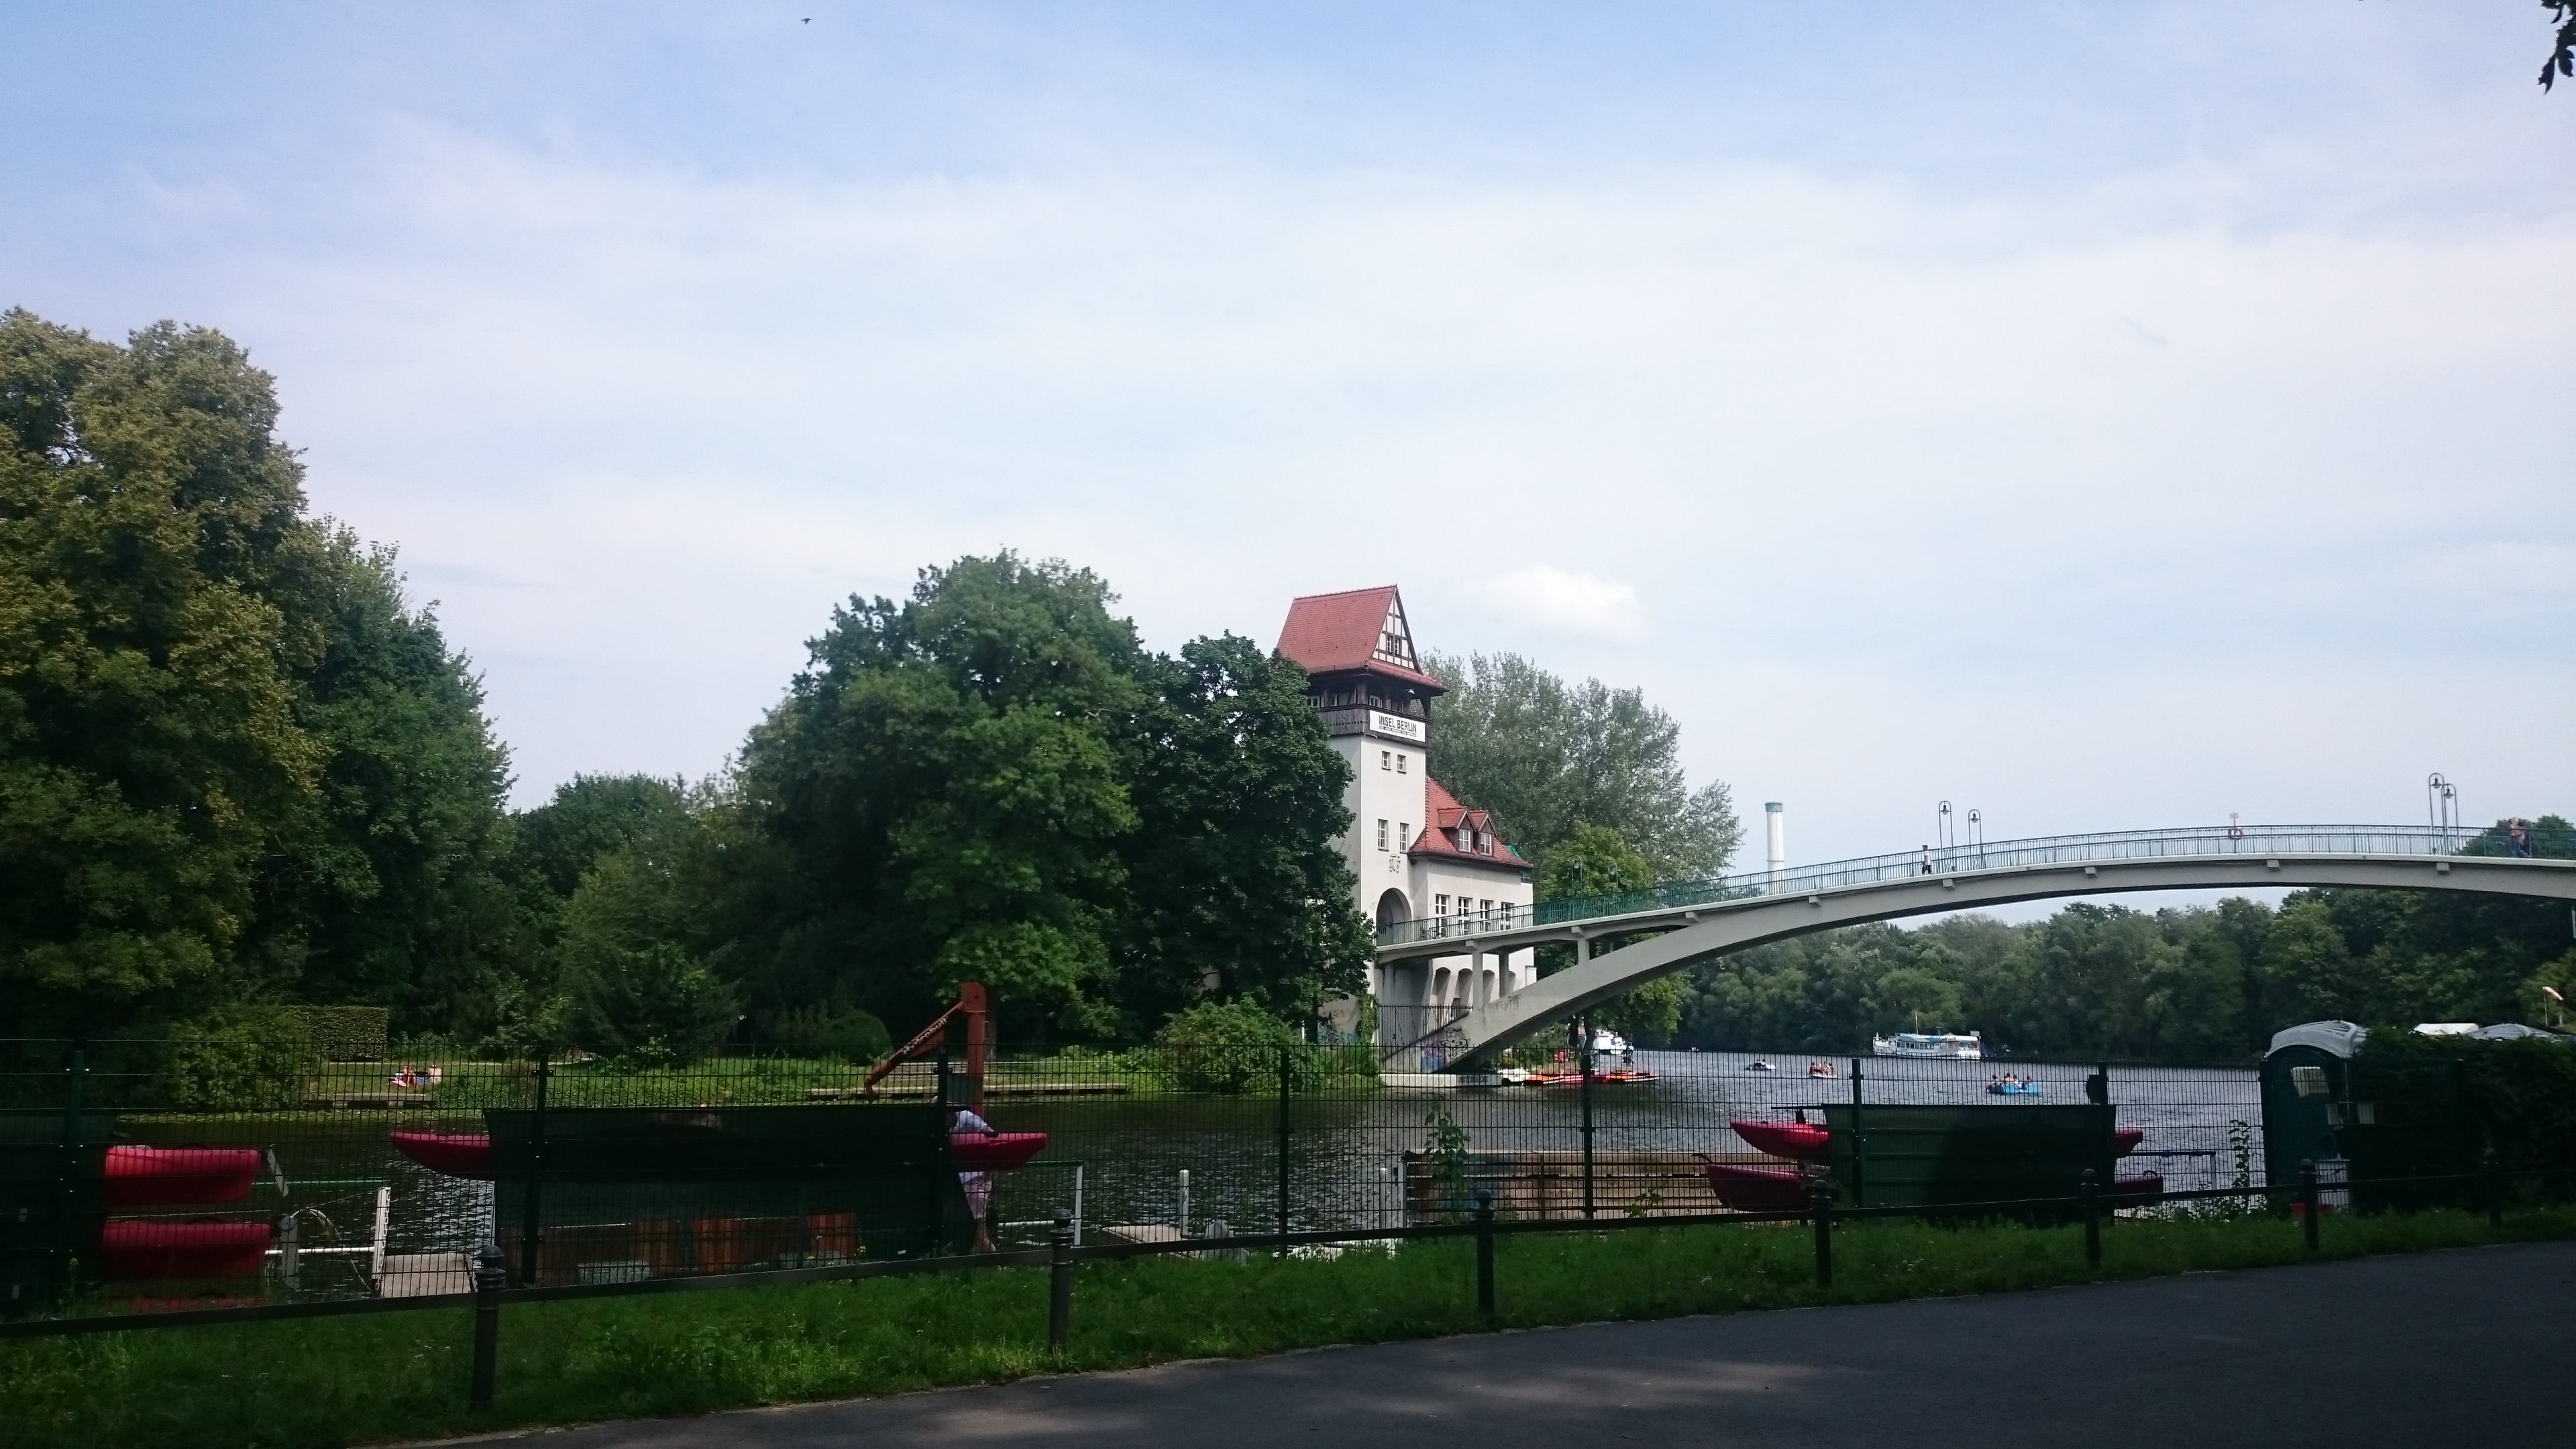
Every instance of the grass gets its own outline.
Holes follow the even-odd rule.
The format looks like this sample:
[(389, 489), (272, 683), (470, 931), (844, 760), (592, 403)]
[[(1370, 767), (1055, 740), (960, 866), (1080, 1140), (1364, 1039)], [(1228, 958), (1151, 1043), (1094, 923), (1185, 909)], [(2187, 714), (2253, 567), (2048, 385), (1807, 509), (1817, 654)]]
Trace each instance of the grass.
[[(11, 1446), (332, 1446), (533, 1424), (658, 1415), (1006, 1380), (1024, 1375), (1477, 1332), (1470, 1245), (1450, 1240), (1327, 1260), (1256, 1260), (1248, 1265), (1160, 1260), (1086, 1265), (1077, 1272), (1071, 1349), (1061, 1360), (1044, 1352), (1045, 1273), (1014, 1271), (525, 1306), (504, 1315), (497, 1406), (479, 1415), (464, 1409), (469, 1320), (458, 1310), (0, 1343), (0, 1418)], [(1815, 1288), (1808, 1234), (1794, 1229), (1708, 1227), (1506, 1238), (1497, 1246), (1498, 1326), (1527, 1326), (1991, 1292), (2308, 1260), (2297, 1226), (2274, 1218), (2125, 1220), (2106, 1229), (2104, 1269), (2085, 1268), (2079, 1230), (1870, 1224), (1837, 1232), (1837, 1285)], [(2518, 1211), (2497, 1231), (2476, 1215), (2450, 1211), (2334, 1221), (2326, 1225), (2324, 1258), (2576, 1236), (2576, 1207)]]

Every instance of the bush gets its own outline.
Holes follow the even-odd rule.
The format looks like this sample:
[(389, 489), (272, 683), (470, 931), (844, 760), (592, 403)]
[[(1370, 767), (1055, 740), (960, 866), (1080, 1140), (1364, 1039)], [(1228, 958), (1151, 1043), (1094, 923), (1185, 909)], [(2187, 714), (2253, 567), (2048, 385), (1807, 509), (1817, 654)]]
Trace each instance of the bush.
[(1320, 1086), (1326, 1070), (1323, 1052), (1302, 1040), (1288, 1025), (1249, 1002), (1203, 1002), (1176, 1014), (1157, 1035), (1156, 1042), (1167, 1054), (1175, 1085), (1182, 1091), (1240, 1095), (1278, 1091), (1284, 1066), (1290, 1091), (1311, 1092)]
[(304, 1083), (320, 1063), (299, 1010), (289, 1007), (238, 1007), (176, 1029), (160, 1074), (161, 1096), (173, 1107), (200, 1110), (260, 1110), (291, 1107), (301, 1098)]
[(893, 1050), (890, 1033), (878, 1016), (855, 1008), (836, 1012), (828, 1006), (818, 1004), (776, 1013), (764, 1021), (765, 1034), (772, 1043), (795, 1054), (849, 1062), (873, 1062)]
[(390, 1010), (386, 1007), (362, 1005), (340, 1005), (332, 1006), (304, 1006), (296, 1010), (305, 1037), (321, 1060), (332, 1062), (372, 1062), (386, 1059), (389, 1038)]

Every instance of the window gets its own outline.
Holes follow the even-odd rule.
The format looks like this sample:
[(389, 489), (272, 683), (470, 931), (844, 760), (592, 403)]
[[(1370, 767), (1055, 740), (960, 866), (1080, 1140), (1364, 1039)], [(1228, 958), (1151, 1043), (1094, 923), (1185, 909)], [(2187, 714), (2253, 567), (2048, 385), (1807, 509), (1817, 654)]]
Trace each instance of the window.
[(1395, 756), (1396, 773), (1407, 773), (1407, 756)]
[(1384, 771), (1391, 769), (1391, 752), (1382, 750), (1381, 753), (1381, 770)]
[(1381, 818), (1376, 821), (1376, 848), (1382, 851), (1388, 849), (1388, 820)]
[(1450, 910), (1450, 897), (1446, 894), (1437, 894), (1435, 898), (1435, 915), (1446, 917)]
[(1495, 903), (1490, 899), (1480, 901), (1480, 915), (1490, 919), (1494, 914)]
[(1399, 848), (1408, 848), (1412, 835), (1409, 822), (1402, 822), (1399, 827)]

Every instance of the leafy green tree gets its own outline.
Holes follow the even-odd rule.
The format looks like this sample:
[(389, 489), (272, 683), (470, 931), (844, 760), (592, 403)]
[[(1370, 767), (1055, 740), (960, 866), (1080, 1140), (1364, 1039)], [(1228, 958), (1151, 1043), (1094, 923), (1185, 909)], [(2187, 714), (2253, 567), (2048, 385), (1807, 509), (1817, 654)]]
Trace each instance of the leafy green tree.
[(1595, 679), (1574, 687), (1516, 654), (1426, 658), (1426, 668), (1451, 688), (1434, 706), (1429, 770), (1460, 799), (1494, 814), (1506, 839), (1541, 867), (1582, 821), (1613, 830), (1645, 859), (1659, 880), (1700, 878), (1721, 873), (1741, 841), (1742, 829), (1722, 781), (1691, 791), (1679, 760), (1679, 725), (1635, 689), (1615, 690)]
[[(1618, 895), (1651, 888), (1656, 883), (1651, 863), (1611, 828), (1579, 821), (1539, 866), (1534, 883), (1538, 901)], [(1589, 1020), (1648, 1045), (1665, 1045), (1678, 1028), (1687, 990), (1680, 977), (1667, 975), (1641, 985), (1592, 1009)], [(1571, 947), (1551, 945), (1539, 948), (1542, 975), (1572, 963)], [(1612, 949), (1634, 938), (1610, 938), (1596, 944), (1596, 950)]]
[(738, 1017), (733, 989), (685, 944), (692, 933), (677, 863), (642, 849), (627, 849), (603, 858), (583, 879), (566, 905), (560, 948), (560, 982), (571, 1007), (566, 1024), (576, 1042), (610, 1055), (640, 1058), (646, 1062), (685, 1061), (704, 1055), (729, 1033)]
[(221, 1004), (317, 992), (402, 1006), (415, 1027), (485, 953), (508, 950), (509, 916), (489, 877), (505, 763), (481, 716), (479, 690), (428, 614), (405, 607), (389, 553), (364, 551), (350, 534), (306, 517), (294, 452), (276, 438), (272, 380), (221, 334), (164, 323), (135, 333), (121, 349), (15, 310), (0, 318), (0, 1004), (5, 1029), (110, 1031), (178, 1020)]
[(407, 607), (392, 549), (364, 549), (347, 530), (325, 529), (314, 589), (300, 613), (319, 630), (319, 649), (296, 674), (296, 719), (323, 754), (316, 790), (269, 854), (245, 951), (278, 962), (300, 958), (299, 970), (276, 984), (309, 1001), (381, 1003), (409, 1030), (449, 1030), (461, 1025), (495, 963), (516, 962), (525, 951), (520, 922), (499, 868), (508, 840), (503, 802), (509, 784), (506, 752), (492, 735), (469, 662), (448, 648), (432, 610)]
[(292, 664), (313, 648), (275, 600), (315, 564), (293, 456), (269, 437), (276, 410), (267, 379), (217, 334), (160, 325), (117, 349), (15, 310), (0, 318), (0, 879), (0, 976), (15, 1031), (103, 1028), (219, 995), (254, 906), (257, 873), (279, 831), (313, 799), (325, 752), (297, 723)]
[(1308, 1020), (1323, 1001), (1362, 990), (1375, 939), (1353, 906), (1353, 878), (1334, 841), (1351, 823), (1341, 802), (1349, 771), (1306, 698), (1304, 671), (1238, 635), (1188, 642), (1177, 658), (1153, 656), (1138, 666), (1147, 701), (1119, 741), (1139, 828), (1122, 846), (1132, 902), (1117, 938), (1117, 997), (1133, 1030), (1188, 1007), (1206, 993), (1249, 1000), (1284, 1020)]

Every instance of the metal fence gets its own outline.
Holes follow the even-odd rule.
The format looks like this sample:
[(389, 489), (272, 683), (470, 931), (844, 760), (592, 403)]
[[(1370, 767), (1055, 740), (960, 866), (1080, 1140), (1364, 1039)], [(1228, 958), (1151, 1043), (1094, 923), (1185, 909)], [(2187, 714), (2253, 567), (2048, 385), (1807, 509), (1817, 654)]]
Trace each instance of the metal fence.
[[(294, 1044), (0, 1041), (0, 1316), (48, 1319), (254, 1306), (321, 1311), (470, 1292), (478, 1247), (496, 1242), (517, 1288), (562, 1289), (944, 1257), (979, 1245), (1006, 1251), (1045, 1243), (1061, 1210), (1077, 1245), (1161, 1245), (1204, 1236), (1391, 1232), (1462, 1219), (1481, 1195), (1507, 1224), (1706, 1218), (1765, 1203), (1721, 1186), (1798, 1169), (1761, 1129), (1842, 1121), (1861, 1155), (1836, 1176), (1848, 1208), (1875, 1209), (1901, 1173), (1869, 1155), (1871, 1112), (1891, 1108), (2102, 1109), (2123, 1144), (2114, 1191), (2263, 1188), (2260, 1085), (2251, 1065), (2196, 1067), (1657, 1052), (1548, 1065), (1465, 1088), (1381, 1073), (1369, 1048), (1081, 1049), (996, 1058), (978, 1082), (938, 1060), (900, 1068), (869, 1091), (863, 1062), (729, 1056), (663, 1069), (597, 1059), (491, 1060), (433, 1053), (384, 1062), (321, 1062)], [(995, 1134), (951, 1135), (964, 1106)]]

